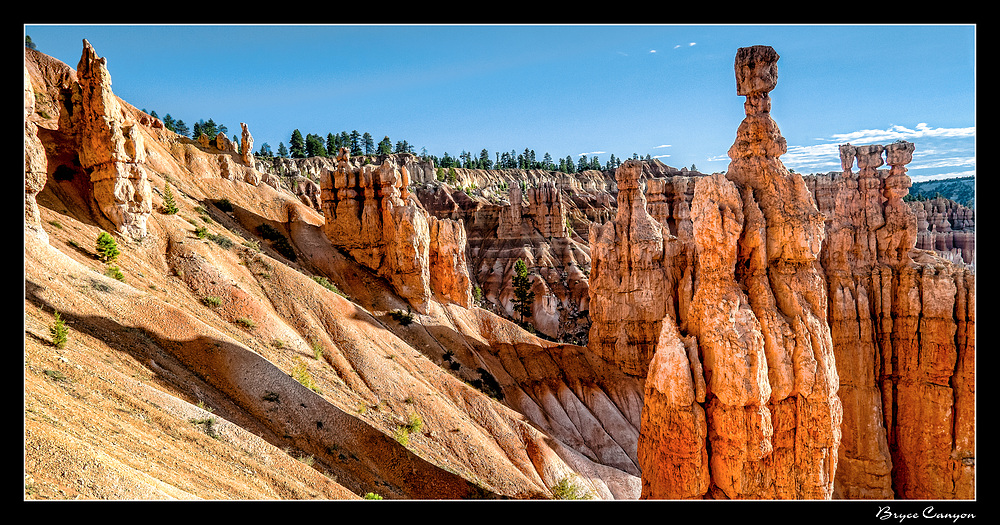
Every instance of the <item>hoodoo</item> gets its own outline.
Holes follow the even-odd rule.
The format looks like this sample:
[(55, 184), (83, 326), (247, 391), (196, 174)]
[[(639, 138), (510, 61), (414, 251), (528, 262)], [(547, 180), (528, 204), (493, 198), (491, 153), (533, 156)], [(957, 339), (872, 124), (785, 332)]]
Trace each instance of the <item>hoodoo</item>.
[(695, 252), (694, 279), (686, 333), (679, 332), (671, 315), (664, 317), (647, 378), (639, 446), (644, 498), (800, 499), (832, 497), (840, 433), (841, 407), (837, 394), (838, 381), (831, 336), (826, 320), (826, 291), (818, 260), (824, 237), (824, 222), (801, 177), (786, 170), (778, 158), (786, 150), (785, 142), (770, 115), (770, 92), (776, 84), (778, 55), (767, 45), (739, 49), (735, 63), (738, 94), (746, 97), (746, 114), (729, 154), (732, 160), (727, 174), (704, 177), (697, 181), (691, 206)]

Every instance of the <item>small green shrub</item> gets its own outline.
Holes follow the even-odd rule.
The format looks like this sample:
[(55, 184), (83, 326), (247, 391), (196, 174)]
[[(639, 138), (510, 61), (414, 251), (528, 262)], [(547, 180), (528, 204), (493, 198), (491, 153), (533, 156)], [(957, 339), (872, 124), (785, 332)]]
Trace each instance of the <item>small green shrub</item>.
[(251, 319), (243, 317), (239, 317), (234, 322), (238, 325), (247, 329), (252, 329), (256, 327), (255, 322)]
[(55, 381), (68, 381), (68, 378), (61, 371), (55, 370), (44, 370), (44, 374), (51, 379)]
[(423, 423), (422, 419), (418, 414), (414, 412), (410, 412), (408, 416), (407, 422), (404, 428), (409, 432), (418, 432), (422, 429)]
[(400, 445), (407, 446), (409, 443), (409, 432), (406, 431), (405, 427), (400, 427), (396, 429), (394, 434), (394, 438)]
[(206, 296), (201, 299), (201, 302), (205, 305), (211, 307), (217, 307), (221, 305), (221, 298), (214, 296)]
[(200, 426), (207, 435), (214, 438), (218, 438), (218, 435), (216, 431), (214, 426), (216, 422), (216, 418), (212, 417), (208, 417), (206, 418), (195, 418), (189, 419), (189, 422), (197, 426)]
[(312, 276), (313, 280), (325, 288), (345, 298), (348, 298), (346, 294), (342, 291), (333, 283), (327, 278), (323, 276)]
[(579, 484), (575, 475), (562, 478), (558, 483), (550, 488), (555, 499), (566, 500), (588, 500), (594, 498), (584, 487)]
[(217, 235), (209, 234), (208, 238), (224, 249), (228, 249), (234, 246), (234, 242), (230, 239), (222, 235)]
[(367, 500), (383, 500), (383, 497), (376, 493), (371, 492), (364, 494), (364, 499)]
[(263, 238), (270, 241), (275, 249), (279, 254), (293, 262), (297, 260), (297, 255), (285, 235), (275, 228), (266, 223), (259, 225), (256, 229), (257, 233)]
[(196, 237), (200, 239), (203, 239), (208, 236), (208, 231), (206, 227), (202, 226), (197, 228), (196, 227), (195, 233)]
[(394, 439), (401, 444), (405, 446), (409, 444), (409, 436), (411, 433), (418, 432), (423, 428), (423, 422), (421, 417), (414, 412), (409, 412), (406, 422), (397, 427), (394, 433)]
[(168, 179), (164, 184), (163, 202), (165, 213), (169, 215), (176, 214), (179, 210), (176, 204), (170, 184)]
[(227, 199), (222, 199), (214, 203), (217, 208), (225, 213), (229, 213), (233, 211), (233, 206), (231, 202)]
[(477, 389), (491, 397), (500, 401), (504, 400), (504, 395), (500, 385), (493, 375), (485, 369), (481, 367), (476, 370), (480, 375), (480, 377), (471, 381), (470, 384)]
[(291, 374), (294, 379), (304, 386), (317, 393), (320, 393), (320, 391), (308, 370), (307, 365), (297, 358), (295, 363), (293, 366)]
[(413, 322), (414, 318), (413, 314), (409, 311), (403, 312), (400, 310), (392, 310), (389, 314), (392, 318), (403, 326), (408, 326)]
[(54, 314), (54, 322), (50, 329), (50, 333), (52, 337), (52, 344), (57, 348), (64, 348), (68, 339), (68, 329), (57, 310)]
[(96, 249), (99, 259), (103, 262), (115, 262), (120, 254), (115, 238), (107, 232), (102, 231), (96, 241)]
[(109, 266), (104, 274), (107, 276), (123, 282), (125, 281), (125, 277), (122, 271), (116, 266)]

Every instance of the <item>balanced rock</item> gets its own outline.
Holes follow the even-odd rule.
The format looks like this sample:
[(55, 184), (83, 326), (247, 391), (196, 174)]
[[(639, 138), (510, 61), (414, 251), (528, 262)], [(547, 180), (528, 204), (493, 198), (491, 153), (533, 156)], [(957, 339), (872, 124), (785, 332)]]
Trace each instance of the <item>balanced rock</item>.
[[(732, 160), (725, 176), (718, 174), (697, 179), (689, 209), (693, 250), (693, 294), (686, 306), (678, 299), (678, 317), (686, 318), (683, 331), (674, 329), (676, 318), (661, 307), (660, 333), (650, 360), (639, 445), (644, 498), (789, 499), (824, 499), (832, 497), (842, 414), (832, 340), (826, 321), (826, 289), (817, 263), (824, 239), (824, 220), (802, 178), (786, 170), (778, 159), (787, 146), (770, 114), (770, 91), (776, 85), (778, 53), (764, 45), (738, 50), (735, 65), (737, 93), (746, 97), (745, 116), (729, 154)], [(689, 442), (671, 444), (670, 427)]]

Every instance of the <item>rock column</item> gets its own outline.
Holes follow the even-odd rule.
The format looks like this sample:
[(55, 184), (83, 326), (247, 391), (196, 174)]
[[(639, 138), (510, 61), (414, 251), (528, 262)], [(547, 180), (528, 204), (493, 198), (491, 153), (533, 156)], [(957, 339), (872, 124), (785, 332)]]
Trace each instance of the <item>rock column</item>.
[[(824, 237), (824, 221), (801, 177), (788, 172), (778, 159), (787, 146), (770, 114), (770, 91), (776, 86), (778, 54), (768, 46), (740, 48), (735, 61), (738, 94), (746, 97), (746, 114), (729, 154), (732, 160), (726, 176), (718, 174), (697, 179), (691, 208), (694, 255), (693, 295), (686, 313), (686, 334), (675, 335), (670, 314), (662, 317), (660, 337), (649, 365), (639, 446), (644, 498), (787, 499), (823, 499), (832, 497), (842, 414), (831, 334), (826, 321), (827, 301), (825, 282), (818, 260)], [(684, 435), (684, 443), (671, 441)]]
[(646, 375), (661, 332), (661, 323), (666, 315), (671, 291), (665, 260), (666, 231), (646, 210), (646, 201), (639, 184), (641, 163), (629, 160), (617, 169), (618, 207), (615, 220), (601, 225), (591, 224), (589, 235), (591, 247), (590, 302), (591, 325), (588, 346), (599, 355), (620, 366), (627, 373), (641, 378)]
[[(463, 225), (449, 219), (431, 221), (426, 211), (408, 190), (409, 178), (406, 168), (388, 158), (380, 165), (365, 164), (355, 168), (345, 147), (338, 151), (337, 166), (332, 170), (325, 169), (321, 174), (321, 205), (325, 217), (324, 232), (333, 245), (343, 248), (357, 261), (387, 279), (398, 293), (419, 313), (427, 313), (432, 294), (436, 292), (441, 299), (466, 306), (471, 304), (471, 286), (464, 254), (466, 241)], [(450, 275), (436, 275), (432, 281), (431, 274), (432, 268)]]
[(79, 156), (82, 167), (90, 173), (94, 197), (103, 215), (112, 222), (118, 233), (138, 239), (146, 235), (146, 220), (152, 211), (152, 193), (144, 166), (145, 152), (138, 124), (126, 118), (117, 98), (111, 90), (111, 78), (106, 66), (106, 59), (98, 57), (91, 44), (84, 39), (84, 50), (77, 69), (77, 75), (80, 86), (80, 111)]

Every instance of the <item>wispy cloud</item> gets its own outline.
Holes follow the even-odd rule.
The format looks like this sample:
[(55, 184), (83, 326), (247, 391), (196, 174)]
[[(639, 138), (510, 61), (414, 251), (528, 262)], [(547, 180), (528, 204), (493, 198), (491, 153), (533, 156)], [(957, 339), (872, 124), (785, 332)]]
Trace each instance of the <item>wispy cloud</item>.
[(669, 144), (662, 144), (664, 145), (660, 145), (653, 147), (653, 149), (657, 149), (671, 147), (673, 146)]
[(806, 168), (816, 171), (839, 171), (841, 167), (839, 148), (839, 143), (837, 144), (824, 144), (805, 146), (789, 146), (786, 153), (781, 158), (782, 162), (787, 166), (794, 167), (798, 170)]
[(905, 140), (925, 138), (944, 138), (975, 137), (975, 127), (955, 128), (933, 128), (924, 123), (920, 123), (913, 129), (898, 125), (894, 125), (885, 130), (869, 129), (834, 135), (828, 139), (818, 139), (833, 141), (839, 144), (848, 143), (885, 143), (900, 140)]
[[(685, 47), (681, 44), (676, 44), (673, 49), (677, 49), (683, 47)], [(688, 47), (695, 46), (696, 44), (696, 42), (691, 42), (687, 44)]]
[(885, 145), (900, 140), (912, 141), (916, 144), (913, 161), (906, 167), (912, 180), (924, 180), (970, 176), (975, 174), (976, 159), (974, 149), (975, 127), (948, 128), (931, 126), (926, 123), (920, 123), (913, 127), (893, 125), (886, 129), (865, 129), (844, 133), (834, 134), (827, 138), (817, 138), (820, 144), (797, 146), (789, 146), (786, 154), (782, 156), (782, 162), (787, 166), (806, 173), (820, 173), (841, 170), (839, 151), (839, 145), (849, 143), (856, 145), (877, 144)]
[(581, 153), (577, 155), (579, 156), (588, 155), (586, 156), (598, 155), (606, 153), (605, 151), (594, 151), (592, 152)]
[[(803, 145), (789, 145), (781, 160), (784, 165), (801, 173), (824, 173), (841, 171), (839, 145), (849, 143), (856, 145), (875, 144), (886, 145), (899, 140), (914, 142), (916, 146), (912, 162), (906, 166), (908, 175), (915, 181), (974, 176), (976, 163), (975, 146), (975, 127), (948, 128), (931, 126), (926, 123), (920, 123), (913, 127), (893, 125), (885, 129), (867, 129), (835, 134), (828, 137), (814, 139), (818, 143)], [(729, 162), (728, 155), (717, 155), (706, 159), (710, 162)]]

